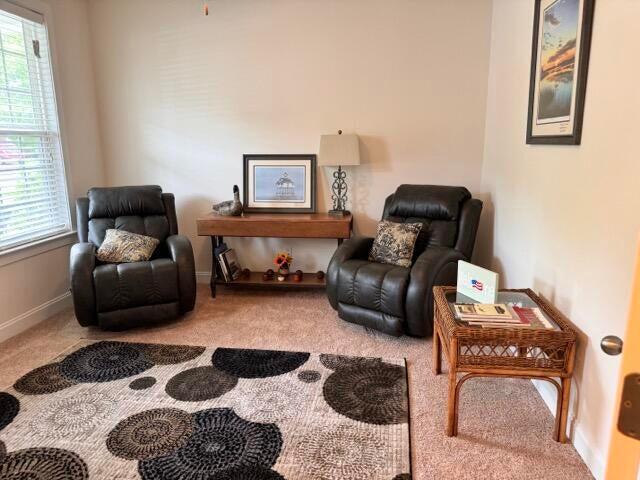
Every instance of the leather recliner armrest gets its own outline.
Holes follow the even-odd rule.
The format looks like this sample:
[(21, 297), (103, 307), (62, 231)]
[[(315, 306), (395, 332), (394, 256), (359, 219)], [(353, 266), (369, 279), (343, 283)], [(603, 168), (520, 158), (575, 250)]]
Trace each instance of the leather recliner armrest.
[(334, 309), (338, 309), (338, 277), (340, 266), (343, 262), (352, 259), (367, 259), (370, 250), (373, 244), (374, 239), (370, 237), (359, 236), (355, 236), (350, 239), (346, 240), (334, 253), (330, 261), (327, 271), (326, 285), (328, 298), (330, 303)]
[(194, 256), (192, 246), (188, 238), (183, 235), (171, 235), (166, 239), (166, 243), (170, 257), (177, 265), (178, 270), (179, 290), (179, 296), (180, 309), (182, 313), (193, 310), (195, 305), (196, 293), (196, 282)]
[(97, 319), (96, 300), (93, 279), (93, 271), (95, 267), (95, 247), (92, 243), (82, 242), (73, 245), (70, 252), (70, 263), (71, 289), (75, 313), (78, 322), (83, 326), (94, 325), (98, 323)]
[(411, 272), (405, 307), (405, 311), (407, 323), (407, 331), (410, 335), (419, 336), (430, 336), (433, 332), (433, 287), (441, 285), (455, 285), (457, 278), (457, 264), (459, 260), (466, 260), (465, 256), (460, 252), (452, 248), (442, 247), (429, 247), (419, 256), (412, 267)]

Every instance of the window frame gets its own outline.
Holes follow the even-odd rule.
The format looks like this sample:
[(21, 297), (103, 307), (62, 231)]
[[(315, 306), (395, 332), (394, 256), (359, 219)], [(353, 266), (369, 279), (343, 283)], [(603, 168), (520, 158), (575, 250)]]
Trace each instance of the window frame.
[(64, 104), (60, 87), (61, 83), (58, 71), (58, 61), (56, 37), (51, 6), (39, 0), (0, 0), (0, 9), (6, 6), (9, 12), (30, 20), (29, 15), (31, 13), (43, 18), (49, 47), (49, 58), (58, 125), (58, 134), (62, 158), (63, 174), (65, 185), (65, 197), (69, 219), (69, 226), (67, 230), (55, 232), (44, 236), (38, 236), (26, 242), (5, 248), (0, 250), (0, 267), (33, 256), (39, 255), (48, 251), (72, 244), (76, 233), (76, 215), (72, 192), (72, 178), (68, 152), (69, 152), (64, 111)]

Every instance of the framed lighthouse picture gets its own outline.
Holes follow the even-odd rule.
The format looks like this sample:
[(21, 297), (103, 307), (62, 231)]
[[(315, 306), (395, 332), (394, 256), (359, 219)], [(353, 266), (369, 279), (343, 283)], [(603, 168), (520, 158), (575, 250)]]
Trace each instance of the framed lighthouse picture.
[(594, 0), (535, 0), (535, 6), (531, 66), (527, 136), (527, 144), (554, 144), (577, 145), (581, 143), (582, 124), (585, 105), (585, 99), (594, 6)]
[(316, 155), (310, 154), (288, 154), (278, 155), (247, 154), (243, 155), (244, 167), (243, 173), (244, 181), (244, 211), (251, 213), (261, 212), (266, 213), (315, 213), (316, 207)]

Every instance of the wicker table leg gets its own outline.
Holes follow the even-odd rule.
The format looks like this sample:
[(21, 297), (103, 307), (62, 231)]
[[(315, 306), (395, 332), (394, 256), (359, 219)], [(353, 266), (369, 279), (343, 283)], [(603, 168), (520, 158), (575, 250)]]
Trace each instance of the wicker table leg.
[(448, 352), (449, 374), (448, 403), (447, 428), (447, 436), (457, 436), (458, 396), (457, 375), (457, 349), (458, 347), (456, 339), (451, 339)]
[(447, 427), (447, 431), (446, 429), (447, 436), (457, 436), (457, 431), (458, 401), (457, 376), (454, 369), (450, 369), (449, 374), (448, 404)]
[(438, 376), (441, 372), (441, 350), (442, 352), (441, 344), (441, 340), (439, 334), (439, 329), (436, 322), (434, 324), (433, 343), (432, 364), (433, 374)]
[(570, 396), (571, 378), (566, 377), (562, 379), (562, 395), (561, 408), (559, 413), (558, 430), (558, 434), (556, 440), (561, 443), (567, 443), (567, 437), (566, 432), (568, 412)]
[(449, 380), (448, 415), (447, 436), (457, 436), (458, 431), (459, 409), (459, 399), (461, 388), (466, 381), (473, 378), (483, 377), (504, 378), (533, 379), (547, 381), (556, 387), (557, 395), (556, 418), (553, 435), (554, 440), (564, 443), (566, 443), (566, 424), (570, 390), (570, 378), (562, 379), (562, 387), (553, 378), (524, 375), (495, 374), (487, 373), (468, 373), (462, 376), (458, 382), (455, 372), (452, 376), (450, 372)]

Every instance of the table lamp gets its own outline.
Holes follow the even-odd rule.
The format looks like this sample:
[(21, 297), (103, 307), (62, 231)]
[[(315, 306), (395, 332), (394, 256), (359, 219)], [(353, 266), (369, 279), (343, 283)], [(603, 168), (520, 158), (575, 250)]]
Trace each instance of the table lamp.
[(337, 135), (321, 135), (318, 166), (338, 166), (337, 170), (333, 172), (332, 193), (333, 209), (328, 212), (331, 215), (342, 216), (350, 213), (346, 210), (347, 194), (346, 172), (342, 170), (342, 166), (352, 166), (360, 164), (359, 140), (357, 135), (343, 135), (340, 129)]

